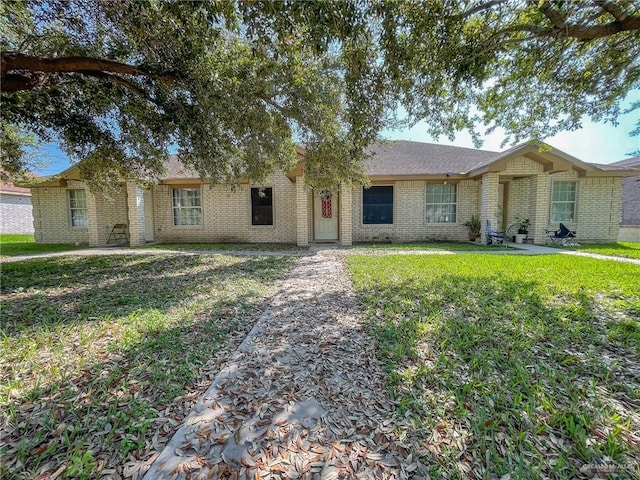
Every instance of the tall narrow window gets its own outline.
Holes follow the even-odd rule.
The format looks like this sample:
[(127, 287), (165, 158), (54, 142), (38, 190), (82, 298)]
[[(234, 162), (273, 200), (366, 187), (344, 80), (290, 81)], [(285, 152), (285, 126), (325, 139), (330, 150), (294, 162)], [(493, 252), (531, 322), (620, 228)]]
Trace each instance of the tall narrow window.
[(393, 224), (393, 186), (372, 186), (369, 188), (363, 188), (363, 224)]
[(573, 221), (575, 217), (576, 187), (576, 182), (553, 182), (551, 213), (551, 221), (556, 222), (562, 222)]
[(253, 187), (251, 190), (252, 225), (273, 225), (273, 191), (272, 187), (262, 188)]
[(175, 226), (189, 226), (202, 225), (202, 213), (201, 194), (200, 189), (188, 189), (173, 189), (173, 222)]
[(456, 223), (456, 217), (457, 195), (455, 184), (427, 184), (426, 212), (426, 223)]
[(71, 226), (87, 226), (88, 222), (86, 198), (85, 190), (68, 190), (69, 206)]

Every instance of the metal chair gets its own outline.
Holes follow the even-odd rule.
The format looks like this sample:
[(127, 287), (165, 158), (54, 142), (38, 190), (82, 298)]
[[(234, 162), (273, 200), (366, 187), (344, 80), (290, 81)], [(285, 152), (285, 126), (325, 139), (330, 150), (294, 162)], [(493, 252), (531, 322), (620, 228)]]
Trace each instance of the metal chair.
[(115, 224), (108, 235), (106, 244), (113, 243), (128, 243), (128, 228), (127, 224), (121, 223), (119, 224)]
[(504, 245), (504, 242), (507, 237), (505, 232), (496, 231), (491, 228), (491, 224), (490, 220), (486, 220), (487, 234), (487, 245), (493, 245), (491, 244), (500, 245)]
[(551, 244), (555, 246), (562, 246), (566, 247), (573, 246), (578, 246), (578, 243), (571, 239), (576, 239), (576, 231), (572, 231), (561, 222), (558, 230), (545, 230), (545, 232), (548, 237)]

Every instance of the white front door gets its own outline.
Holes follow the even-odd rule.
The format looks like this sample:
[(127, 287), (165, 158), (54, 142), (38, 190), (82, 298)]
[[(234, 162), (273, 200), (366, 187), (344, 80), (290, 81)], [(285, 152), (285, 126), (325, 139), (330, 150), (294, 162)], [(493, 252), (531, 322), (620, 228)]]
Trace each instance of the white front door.
[(145, 234), (145, 242), (151, 242), (155, 240), (154, 230), (153, 207), (153, 195), (150, 189), (143, 192), (144, 210)]
[(316, 241), (333, 241), (338, 240), (338, 201), (337, 194), (328, 189), (315, 189), (313, 197), (314, 209), (314, 237)]

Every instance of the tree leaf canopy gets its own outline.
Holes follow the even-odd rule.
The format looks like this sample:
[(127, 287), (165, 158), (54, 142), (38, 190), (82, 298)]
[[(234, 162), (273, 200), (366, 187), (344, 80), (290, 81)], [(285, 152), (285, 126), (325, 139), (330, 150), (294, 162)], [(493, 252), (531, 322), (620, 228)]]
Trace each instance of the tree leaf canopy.
[(362, 165), (367, 147), (392, 120), (397, 106), (405, 108), (409, 124), (425, 119), (429, 134), (452, 136), (467, 128), (479, 140), (480, 134), (501, 127), (507, 132), (505, 143), (550, 136), (559, 131), (579, 128), (582, 116), (614, 122), (621, 113), (621, 100), (640, 83), (640, 8), (637, 1), (532, 1), (480, 0), (234, 1), (223, 0), (173, 1), (34, 0), (1, 3), (2, 53), (2, 169), (11, 175), (29, 167), (24, 146), (34, 138), (58, 143), (73, 161), (80, 161), (85, 176), (96, 185), (131, 178), (150, 180), (160, 177), (167, 152), (174, 147), (184, 163), (206, 178), (229, 183), (246, 177), (259, 181), (275, 169), (289, 169), (296, 161), (296, 142), (305, 145), (308, 182), (317, 185), (366, 180)]

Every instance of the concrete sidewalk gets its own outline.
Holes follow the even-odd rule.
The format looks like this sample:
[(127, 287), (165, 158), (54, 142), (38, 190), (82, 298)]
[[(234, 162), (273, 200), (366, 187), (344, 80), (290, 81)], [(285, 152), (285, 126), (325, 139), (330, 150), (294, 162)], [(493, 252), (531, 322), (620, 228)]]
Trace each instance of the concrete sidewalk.
[(640, 259), (637, 259), (604, 255), (588, 252), (572, 250), (529, 244), (513, 244), (509, 243), (509, 245), (522, 250), (522, 254), (534, 255), (551, 254), (561, 254), (586, 257), (594, 258), (604, 260), (610, 260), (640, 265)]
[[(518, 255), (532, 255), (561, 254), (588, 257), (604, 260), (609, 260), (640, 265), (640, 259), (618, 257), (581, 251), (574, 251), (551, 247), (531, 244), (518, 244), (507, 242), (508, 249), (498, 246), (494, 248), (470, 251), (430, 250), (418, 249), (414, 250), (408, 249), (399, 250), (393, 249), (375, 249), (352, 247), (346, 248), (335, 245), (317, 245), (310, 247), (317, 251), (324, 250), (341, 250), (347, 253), (358, 254), (381, 255), (388, 254), (403, 255), (418, 254), (447, 255), (476, 253)], [(8, 257), (0, 257), (0, 264), (40, 258), (71, 256), (138, 255), (152, 255), (161, 254), (184, 255), (214, 254), (225, 255), (260, 256), (290, 256), (297, 257), (305, 255), (305, 251), (271, 250), (220, 250), (174, 250), (158, 248), (133, 248), (125, 246), (104, 248), (91, 248)]]

